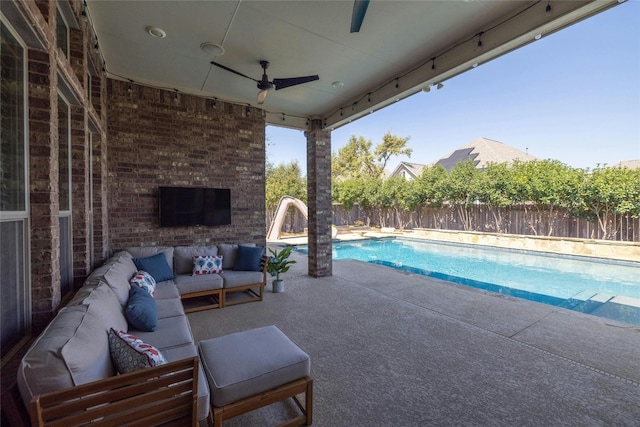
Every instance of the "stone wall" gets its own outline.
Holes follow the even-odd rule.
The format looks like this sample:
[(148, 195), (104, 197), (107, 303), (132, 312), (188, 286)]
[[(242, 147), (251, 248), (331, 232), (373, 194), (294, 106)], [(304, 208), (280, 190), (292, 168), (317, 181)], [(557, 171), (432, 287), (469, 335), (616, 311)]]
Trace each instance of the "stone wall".
[[(179, 245), (246, 242), (265, 243), (265, 121), (259, 109), (149, 87), (110, 79), (107, 86), (108, 148), (108, 203), (109, 247), (113, 251), (131, 246), (148, 245)], [(158, 214), (158, 186), (227, 188), (231, 189), (232, 225), (209, 227), (159, 227)]]

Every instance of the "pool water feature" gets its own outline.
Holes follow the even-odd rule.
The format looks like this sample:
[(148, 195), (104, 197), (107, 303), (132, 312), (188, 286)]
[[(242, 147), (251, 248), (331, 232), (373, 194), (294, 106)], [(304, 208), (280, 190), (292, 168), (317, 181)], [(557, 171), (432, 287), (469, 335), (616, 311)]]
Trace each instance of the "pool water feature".
[[(640, 325), (640, 263), (618, 261), (517, 250), (396, 238), (383, 238), (351, 241), (333, 242), (333, 259), (354, 259), (383, 265), (460, 284), (527, 299), (633, 324)], [(297, 251), (306, 252), (307, 246), (298, 246)]]

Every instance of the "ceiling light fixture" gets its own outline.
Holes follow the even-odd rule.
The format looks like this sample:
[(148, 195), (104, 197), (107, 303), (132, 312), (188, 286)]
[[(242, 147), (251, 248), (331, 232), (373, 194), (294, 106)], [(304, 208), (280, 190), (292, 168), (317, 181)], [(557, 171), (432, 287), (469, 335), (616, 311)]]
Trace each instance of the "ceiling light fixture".
[(438, 90), (443, 88), (443, 83), (439, 82), (436, 87)]
[(335, 88), (342, 88), (344, 85), (344, 83), (340, 81), (335, 81), (330, 85)]
[(426, 93), (430, 92), (431, 90), (431, 84), (428, 84), (428, 85), (422, 88), (422, 91)]
[(262, 90), (258, 93), (257, 102), (259, 104), (263, 104), (267, 96), (269, 90), (265, 89), (263, 90)]
[(154, 26), (147, 26), (146, 29), (147, 33), (152, 36), (158, 38), (165, 38), (166, 36), (166, 32), (162, 29), (158, 27)]
[(542, 36), (543, 35), (539, 33), (535, 35), (534, 38), (536, 40), (540, 40)]
[(224, 54), (225, 53), (225, 49), (220, 45), (210, 42), (205, 42), (200, 45), (200, 49), (207, 54), (211, 56), (220, 56)]

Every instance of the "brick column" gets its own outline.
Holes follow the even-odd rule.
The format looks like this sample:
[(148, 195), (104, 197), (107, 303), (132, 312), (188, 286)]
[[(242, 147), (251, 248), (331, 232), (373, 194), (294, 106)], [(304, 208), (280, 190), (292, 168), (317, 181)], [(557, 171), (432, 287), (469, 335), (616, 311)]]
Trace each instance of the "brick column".
[(331, 131), (323, 130), (321, 120), (312, 120), (310, 130), (305, 132), (307, 140), (307, 180), (308, 202), (308, 272), (311, 277), (322, 277), (332, 275), (332, 238), (331, 234), (332, 214), (331, 181)]

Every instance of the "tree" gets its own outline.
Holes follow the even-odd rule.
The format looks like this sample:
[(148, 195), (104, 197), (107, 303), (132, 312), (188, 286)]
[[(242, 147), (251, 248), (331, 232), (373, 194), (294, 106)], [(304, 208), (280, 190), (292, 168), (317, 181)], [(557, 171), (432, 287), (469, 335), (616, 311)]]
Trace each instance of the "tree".
[(456, 210), (465, 231), (472, 230), (471, 218), (469, 208), (477, 199), (478, 193), (478, 176), (480, 172), (475, 166), (475, 162), (471, 161), (458, 162), (449, 173), (445, 186), (444, 198), (452, 204)]
[(306, 202), (307, 198), (306, 185), (306, 178), (302, 177), (301, 170), (296, 160), (286, 164), (281, 164), (277, 166), (268, 168), (266, 172), (266, 182), (265, 186), (266, 206), (267, 209), (275, 209), (281, 197), (286, 195), (300, 199)]
[[(426, 166), (420, 175), (414, 180), (413, 193), (415, 208), (416, 212), (423, 205), (435, 208), (441, 208), (443, 204), (446, 181), (448, 178), (446, 169), (442, 165)], [(434, 223), (442, 224), (442, 209), (433, 209)], [(421, 225), (421, 218), (418, 214), (418, 224)]]
[(358, 137), (352, 135), (348, 143), (338, 151), (338, 153), (332, 155), (332, 176), (337, 179), (361, 178), (366, 176), (373, 177), (378, 175), (373, 155), (371, 152), (372, 141), (366, 139), (362, 136)]
[(511, 170), (506, 162), (500, 163), (493, 163), (489, 162), (484, 171), (478, 175), (477, 196), (479, 202), (484, 203), (490, 211), (494, 219), (495, 231), (499, 233), (505, 230), (503, 222), (502, 213), (506, 207), (511, 205), (512, 201), (510, 196), (513, 192), (511, 188), (513, 183)]
[(388, 162), (392, 156), (406, 156), (410, 158), (413, 150), (407, 147), (407, 144), (410, 138), (409, 136), (405, 137), (401, 137), (393, 135), (388, 131), (384, 135), (381, 143), (376, 148), (374, 154), (375, 157), (378, 162), (377, 166), (382, 172), (386, 167)]
[(512, 180), (513, 184), (511, 197), (513, 201), (523, 203), (528, 226), (536, 236), (539, 232), (540, 220), (534, 218), (535, 213), (531, 213), (529, 207), (533, 206), (538, 213), (546, 211), (548, 220), (548, 226), (547, 235), (553, 235), (553, 219), (559, 207), (568, 207), (572, 196), (575, 192), (575, 188), (580, 181), (577, 171), (557, 160), (546, 159), (524, 162), (516, 161), (512, 167)]
[(619, 230), (609, 227), (611, 214), (629, 214), (633, 217), (640, 217), (640, 171), (617, 167), (597, 167), (591, 171), (587, 170), (582, 173), (583, 182), (579, 188), (572, 211), (577, 216), (596, 222), (599, 226), (604, 239), (613, 239)]
[(357, 137), (354, 135), (351, 136), (349, 142), (336, 153), (332, 154), (332, 176), (334, 179), (343, 180), (351, 178), (360, 178), (364, 177), (377, 178), (381, 177), (387, 164), (391, 157), (405, 155), (410, 157), (413, 149), (405, 147), (410, 137), (399, 137), (387, 132), (383, 137), (382, 142), (376, 146), (375, 150), (372, 153), (372, 141), (367, 139), (362, 136)]

